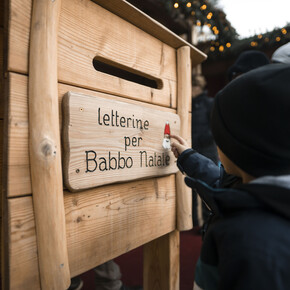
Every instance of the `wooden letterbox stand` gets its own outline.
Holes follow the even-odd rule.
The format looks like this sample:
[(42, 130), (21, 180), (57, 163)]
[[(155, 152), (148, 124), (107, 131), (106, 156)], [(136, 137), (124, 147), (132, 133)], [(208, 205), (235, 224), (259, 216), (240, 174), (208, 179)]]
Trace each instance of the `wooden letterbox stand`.
[(1, 145), (2, 198), (1, 209), (1, 272), (3, 289), (67, 289), (71, 278), (144, 244), (144, 289), (172, 289), (179, 289), (179, 231), (192, 228), (190, 191), (185, 187), (182, 176), (177, 173), (172, 153), (162, 147), (164, 125), (169, 121), (172, 131), (190, 140), (191, 68), (204, 60), (205, 55), (123, 0), (7, 0), (1, 1), (0, 54), (1, 88), (0, 125), (3, 130)]

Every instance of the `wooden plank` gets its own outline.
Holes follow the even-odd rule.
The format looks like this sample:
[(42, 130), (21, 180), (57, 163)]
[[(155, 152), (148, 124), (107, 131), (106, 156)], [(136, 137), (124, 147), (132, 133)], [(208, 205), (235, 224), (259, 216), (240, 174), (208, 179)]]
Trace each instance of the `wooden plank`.
[[(58, 69), (60, 82), (100, 91), (169, 107), (176, 107), (176, 50), (110, 12), (88, 0), (83, 1), (75, 0), (63, 0), (59, 33), (59, 56)], [(31, 0), (12, 0), (10, 16), (11, 22), (9, 34), (9, 71), (13, 71), (28, 74), (28, 48), (31, 8)], [(148, 87), (97, 71), (93, 67), (93, 59), (97, 56), (112, 61), (125, 67), (132, 68), (136, 71), (163, 80), (163, 88), (159, 90)]]
[(190, 47), (190, 52), (192, 60), (192, 65), (194, 66), (204, 61), (207, 57), (204, 53), (177, 35), (155, 20), (147, 15), (143, 12), (128, 2), (124, 0), (121, 1), (117, 0), (108, 1), (104, 0), (91, 0), (118, 15), (122, 18), (150, 34), (159, 39), (170, 46), (177, 49), (185, 45)]
[[(0, 119), (4, 118), (4, 79), (4, 28), (0, 27)], [(0, 10), (1, 12), (1, 8), (0, 6)], [(1, 2), (3, 2), (2, 0)]]
[(174, 231), (170, 233), (150, 242), (143, 247), (144, 254), (143, 263), (143, 270), (144, 290), (160, 290), (158, 289), (179, 290), (179, 276), (180, 272), (179, 251), (179, 246), (180, 242), (179, 237), (179, 231)]
[[(0, 67), (1, 79), (3, 78), (4, 64), (4, 28), (2, 27), (0, 27)], [(0, 8), (1, 10), (1, 6)]]
[(73, 92), (68, 92), (63, 99), (63, 139), (64, 157), (63, 168), (65, 185), (72, 191), (77, 191), (102, 185), (119, 182), (126, 182), (133, 180), (172, 174), (177, 172), (174, 156), (170, 149), (163, 147), (164, 132), (166, 123), (171, 127), (171, 131), (179, 134), (180, 121), (178, 115), (170, 112), (165, 112), (127, 103)]
[[(28, 113), (27, 102), (28, 78), (22, 75), (11, 73), (9, 75), (10, 86), (9, 115), (8, 141), (10, 145), (7, 158), (8, 160), (6, 165), (8, 170), (7, 175), (7, 197), (19, 196), (32, 193), (31, 187), (29, 161), (28, 146)], [(169, 112), (176, 113), (176, 111), (168, 108), (138, 102), (133, 100), (121, 98), (106, 94), (96, 92), (66, 85), (59, 84), (59, 105), (60, 105), (63, 97), (68, 91), (72, 91), (113, 100), (120, 100), (125, 101), (131, 104), (141, 105), (147, 108), (153, 109), (157, 109), (163, 112)], [(60, 124), (62, 123), (61, 116), (60, 117)]]
[(189, 147), (192, 147), (191, 133), (192, 121), (192, 113), (190, 112), (188, 112), (188, 125), (187, 129), (188, 128), (186, 140), (187, 140)]
[[(3, 257), (4, 247), (2, 241), (4, 236), (3, 234), (3, 230), (2, 217), (0, 217), (0, 239), (1, 243), (0, 254), (0, 278), (1, 282), (0, 280), (1, 289), (5, 288), (3, 286), (5, 282), (3, 280), (2, 282), (2, 277), (4, 273), (4, 268), (3, 270), (4, 266), (3, 267), (4, 263), (4, 259)], [(2, 209), (1, 210), (2, 212)]]
[(155, 20), (147, 15), (143, 12), (128, 2), (124, 0), (121, 1), (117, 0), (113, 0), (109, 1), (105, 0), (91, 0), (96, 3), (116, 14), (127, 21), (138, 27), (144, 31), (162, 41), (172, 47), (177, 49), (185, 45), (190, 46), (190, 52), (192, 60), (192, 65), (194, 66), (204, 61), (207, 57), (205, 54), (196, 48)]
[(0, 217), (2, 217), (2, 198), (3, 180), (3, 151), (4, 133), (4, 121), (2, 120), (0, 120)]
[(3, 0), (1, 1), (0, 2), (0, 28), (4, 27), (4, 0)]
[[(132, 182), (118, 185), (111, 185), (94, 189), (79, 193), (65, 193), (64, 198), (65, 202), (66, 224), (70, 271), (72, 276), (78, 275), (94, 267), (161, 236), (173, 231), (176, 225), (175, 177), (173, 175), (165, 177)], [(36, 244), (34, 218), (32, 204), (32, 198), (27, 197), (9, 199), (9, 212), (12, 213), (9, 220), (11, 241), (10, 258), (10, 290), (23, 289), (23, 285), (28, 289), (38, 289), (39, 285), (36, 249)]]
[[(189, 115), (188, 111), (191, 98), (191, 73), (190, 56), (190, 52), (189, 47), (183, 47), (178, 49), (177, 53), (178, 69), (178, 106), (177, 111), (181, 121), (181, 126), (180, 135), (186, 139), (191, 135), (188, 136), (189, 128)], [(177, 230), (188, 230), (193, 227), (192, 218), (192, 193), (190, 188), (186, 186), (184, 181), (184, 177), (179, 171), (176, 176), (177, 192)]]
[(45, 290), (51, 289), (55, 290), (68, 288), (71, 284), (67, 248), (64, 205), (61, 150), (59, 117), (57, 65), (58, 61), (58, 26), (61, 7), (61, 0), (53, 2), (45, 0), (33, 1), (33, 10), (31, 24), (29, 59), (29, 148), (31, 180), (37, 240), (37, 247), (41, 288)]
[(7, 235), (9, 238), (9, 269), (8, 271), (10, 284), (8, 289), (23, 289), (25, 286), (28, 289), (40, 289), (40, 282), (38, 262), (38, 257), (36, 236), (35, 229), (35, 221), (33, 212), (32, 197), (25, 197), (23, 198), (19, 198), (8, 200), (8, 205), (7, 212), (9, 213), (8, 222), (9, 227)]

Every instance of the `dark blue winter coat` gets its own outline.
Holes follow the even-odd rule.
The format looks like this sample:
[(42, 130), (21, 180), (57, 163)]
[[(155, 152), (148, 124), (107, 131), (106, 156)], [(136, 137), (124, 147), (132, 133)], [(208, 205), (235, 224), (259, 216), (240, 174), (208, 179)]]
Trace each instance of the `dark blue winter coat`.
[[(290, 175), (284, 176), (269, 176), (261, 177), (247, 184), (238, 183), (236, 178), (227, 175), (222, 168), (217, 166), (210, 160), (191, 149), (187, 149), (178, 159), (178, 168), (186, 174), (185, 181), (187, 185), (195, 189), (210, 208), (212, 213), (204, 239), (200, 257), (196, 267), (195, 280), (195, 289), (219, 290), (290, 290)], [(227, 187), (235, 183), (234, 187)]]

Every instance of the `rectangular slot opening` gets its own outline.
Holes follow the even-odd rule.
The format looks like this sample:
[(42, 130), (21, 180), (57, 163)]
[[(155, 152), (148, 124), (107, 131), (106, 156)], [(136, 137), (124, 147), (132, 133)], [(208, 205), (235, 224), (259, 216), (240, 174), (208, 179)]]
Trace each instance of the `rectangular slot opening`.
[(98, 56), (93, 59), (93, 65), (96, 70), (100, 72), (115, 76), (120, 78), (146, 86), (156, 89), (162, 89), (163, 87), (163, 81), (160, 79), (149, 75), (131, 68), (125, 66), (104, 58)]

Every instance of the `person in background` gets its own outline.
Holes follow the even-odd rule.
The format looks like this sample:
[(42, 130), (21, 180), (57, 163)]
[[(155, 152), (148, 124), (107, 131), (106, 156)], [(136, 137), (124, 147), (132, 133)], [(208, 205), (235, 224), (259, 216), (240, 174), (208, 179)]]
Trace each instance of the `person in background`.
[(270, 63), (270, 61), (266, 54), (262, 52), (254, 50), (249, 50), (241, 53), (235, 62), (228, 70), (227, 74), (228, 80), (229, 82), (236, 78), (237, 77), (251, 70), (262, 66)]
[[(126, 286), (122, 283), (121, 278), (121, 273), (119, 265), (112, 260), (104, 263), (94, 268), (95, 278), (95, 285), (91, 285), (91, 289), (100, 290), (141, 290), (144, 288), (140, 286)], [(83, 289), (83, 280), (78, 276), (71, 279), (71, 284), (68, 290), (79, 290)]]
[[(192, 98), (192, 109), (191, 132), (191, 136), (192, 146), (196, 151), (210, 159), (218, 165), (218, 156), (215, 142), (214, 141), (210, 127), (210, 116), (213, 105), (214, 99), (208, 96), (207, 90), (205, 89), (206, 85), (206, 79), (201, 75), (193, 76), (192, 82), (194, 95)], [(209, 215), (209, 210), (203, 202), (200, 208), (201, 209), (202, 221), (198, 217), (198, 199), (197, 194), (193, 189), (192, 194), (192, 212), (193, 222), (194, 226), (202, 225)]]
[(218, 162), (218, 156), (215, 142), (213, 138), (209, 123), (211, 111), (213, 107), (214, 98), (208, 96), (207, 90), (205, 89), (206, 85), (206, 80), (201, 74), (193, 79), (193, 88), (194, 86), (196, 96), (192, 98), (192, 122), (191, 131), (192, 143), (192, 147), (201, 154), (211, 159), (217, 164)]
[[(290, 277), (289, 273), (290, 263), (290, 187), (290, 100), (289, 96), (290, 88), (290, 65), (280, 64), (269, 64), (244, 74), (231, 82), (216, 95), (211, 121), (212, 132), (218, 147), (219, 156), (223, 165), (219, 168), (210, 160), (188, 147), (185, 141), (181, 137), (172, 135), (176, 140), (171, 143), (173, 152), (177, 159), (178, 168), (187, 175), (184, 182), (190, 187), (196, 189), (211, 210), (213, 215), (208, 224), (203, 243), (200, 258), (196, 266), (194, 289), (248, 290), (253, 289), (274, 290), (285, 290), (290, 289)], [(224, 182), (229, 174), (240, 177), (241, 183), (228, 188)]]
[(271, 58), (272, 63), (281, 63), (290, 64), (290, 42), (287, 42), (289, 43), (285, 44), (277, 49), (273, 54)]

